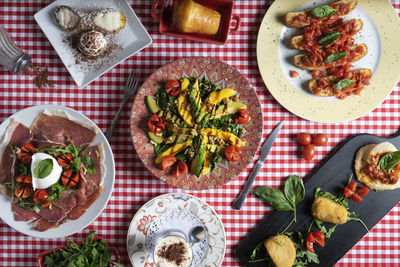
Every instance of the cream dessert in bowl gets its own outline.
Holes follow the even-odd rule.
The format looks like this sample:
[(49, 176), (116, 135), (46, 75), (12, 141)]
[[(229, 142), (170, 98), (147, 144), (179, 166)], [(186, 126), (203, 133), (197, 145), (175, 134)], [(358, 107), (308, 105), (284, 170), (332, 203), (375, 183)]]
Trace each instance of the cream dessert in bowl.
[(191, 263), (192, 259), (192, 251), (191, 247), (187, 241), (183, 238), (175, 235), (171, 235), (163, 238), (158, 242), (155, 248), (153, 257), (155, 265), (158, 267), (189, 267)]

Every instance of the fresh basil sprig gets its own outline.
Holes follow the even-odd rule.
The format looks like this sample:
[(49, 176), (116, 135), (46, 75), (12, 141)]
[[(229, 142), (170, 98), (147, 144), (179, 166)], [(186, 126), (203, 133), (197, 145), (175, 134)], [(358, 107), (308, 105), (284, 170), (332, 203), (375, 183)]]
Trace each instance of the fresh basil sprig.
[(388, 173), (391, 170), (400, 162), (400, 151), (394, 151), (396, 152), (391, 152), (386, 154), (379, 160), (378, 165), (379, 169), (384, 170)]
[(323, 6), (319, 6), (311, 10), (311, 14), (316, 17), (323, 18), (329, 17), (329, 16), (333, 15), (336, 11), (337, 10), (333, 8), (328, 5), (321, 5)]
[(355, 80), (347, 79), (343, 79), (341, 80), (333, 86), (333, 88), (338, 90), (343, 89), (348, 87), (352, 84), (356, 82)]
[(293, 221), (296, 222), (296, 205), (304, 199), (305, 193), (304, 185), (302, 180), (299, 176), (295, 175), (291, 175), (285, 182), (284, 191), (274, 188), (264, 186), (260, 186), (254, 189), (252, 194), (261, 198), (270, 205), (274, 208), (279, 211), (294, 211), (294, 218), (287, 228), (288, 228)]
[(334, 31), (332, 32), (331, 32), (320, 39), (318, 40), (317, 44), (320, 46), (325, 46), (330, 44), (337, 40), (340, 37), (341, 33), (342, 32), (338, 32)]
[(334, 62), (343, 58), (347, 56), (347, 52), (337, 52), (339, 53), (334, 53), (327, 56), (324, 61), (327, 62)]
[(52, 159), (48, 159), (41, 160), (34, 170), (34, 173), (36, 177), (41, 179), (45, 178), (52, 172), (53, 168), (53, 163)]

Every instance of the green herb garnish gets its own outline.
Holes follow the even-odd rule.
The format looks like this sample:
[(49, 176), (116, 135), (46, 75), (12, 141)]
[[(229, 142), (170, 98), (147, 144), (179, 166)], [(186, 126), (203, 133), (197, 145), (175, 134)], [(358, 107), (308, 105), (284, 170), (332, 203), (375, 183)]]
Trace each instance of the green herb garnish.
[(296, 175), (291, 175), (285, 182), (284, 191), (274, 188), (264, 186), (260, 186), (254, 189), (252, 194), (257, 196), (261, 198), (270, 205), (274, 208), (279, 211), (294, 211), (294, 218), (286, 228), (281, 233), (281, 234), (285, 232), (290, 226), (294, 222), (296, 222), (296, 205), (303, 200), (305, 195), (305, 191), (302, 179)]
[(340, 52), (338, 53), (334, 53), (327, 56), (324, 61), (327, 62), (334, 62), (339, 60), (347, 56), (347, 52)]
[(107, 242), (104, 240), (94, 240), (95, 232), (93, 232), (79, 245), (75, 243), (70, 239), (67, 240), (67, 245), (66, 249), (55, 252), (49, 254), (44, 257), (44, 263), (46, 267), (67, 266), (85, 267), (87, 266), (106, 267), (113, 266), (122, 267), (122, 265), (112, 260), (111, 256), (114, 250), (114, 249), (109, 247)]
[(39, 163), (34, 170), (34, 173), (36, 177), (41, 179), (45, 178), (52, 172), (53, 168), (53, 160), (51, 159), (46, 159), (39, 162)]
[(355, 80), (347, 79), (343, 79), (341, 80), (333, 86), (333, 88), (338, 90), (343, 89), (348, 87), (352, 84), (356, 82)]
[(325, 46), (330, 44), (337, 40), (340, 37), (341, 33), (342, 32), (338, 32), (332, 31), (334, 32), (331, 32), (320, 39), (318, 40), (317, 44), (320, 46)]
[(91, 174), (96, 174), (95, 166), (93, 158), (89, 157), (91, 156), (83, 155), (81, 158), (83, 165), (84, 163), (87, 168), (86, 171), (86, 173)]
[(391, 152), (386, 154), (379, 160), (378, 165), (379, 169), (387, 171), (386, 172), (386, 173), (390, 172), (400, 161), (400, 151), (394, 151), (396, 152)]
[(329, 16), (333, 15), (336, 11), (337, 10), (333, 8), (328, 5), (321, 5), (323, 6), (319, 6), (311, 10), (311, 14), (316, 17), (323, 18), (329, 17)]

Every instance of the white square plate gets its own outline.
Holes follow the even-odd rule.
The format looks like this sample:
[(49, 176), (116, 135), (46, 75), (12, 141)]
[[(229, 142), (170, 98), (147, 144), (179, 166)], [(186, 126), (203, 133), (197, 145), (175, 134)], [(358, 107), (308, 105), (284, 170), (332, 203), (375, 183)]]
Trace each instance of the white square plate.
[[(85, 86), (124, 60), (151, 44), (152, 40), (150, 36), (126, 0), (58, 0), (42, 9), (33, 16), (56, 51), (69, 72), (80, 89)], [(123, 48), (113, 52), (108, 59), (100, 62), (95, 67), (89, 68), (86, 66), (82, 67), (81, 64), (76, 64), (76, 59), (74, 55), (77, 52), (65, 41), (66, 36), (70, 34), (58, 27), (54, 18), (54, 12), (59, 5), (66, 5), (78, 9), (87, 10), (96, 10), (104, 8), (113, 8), (124, 13), (126, 20), (126, 27), (121, 31), (113, 36), (114, 42)]]

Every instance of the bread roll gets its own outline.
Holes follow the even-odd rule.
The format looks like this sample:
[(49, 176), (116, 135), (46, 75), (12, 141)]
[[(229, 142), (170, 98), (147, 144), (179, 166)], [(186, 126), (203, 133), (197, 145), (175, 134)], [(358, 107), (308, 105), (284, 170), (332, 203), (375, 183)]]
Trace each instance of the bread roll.
[(218, 31), (221, 18), (221, 15), (216, 11), (203, 6), (197, 3), (192, 0), (180, 0), (173, 5), (172, 20), (172, 26), (181, 32), (186, 33), (197, 33), (213, 35), (217, 33)]

